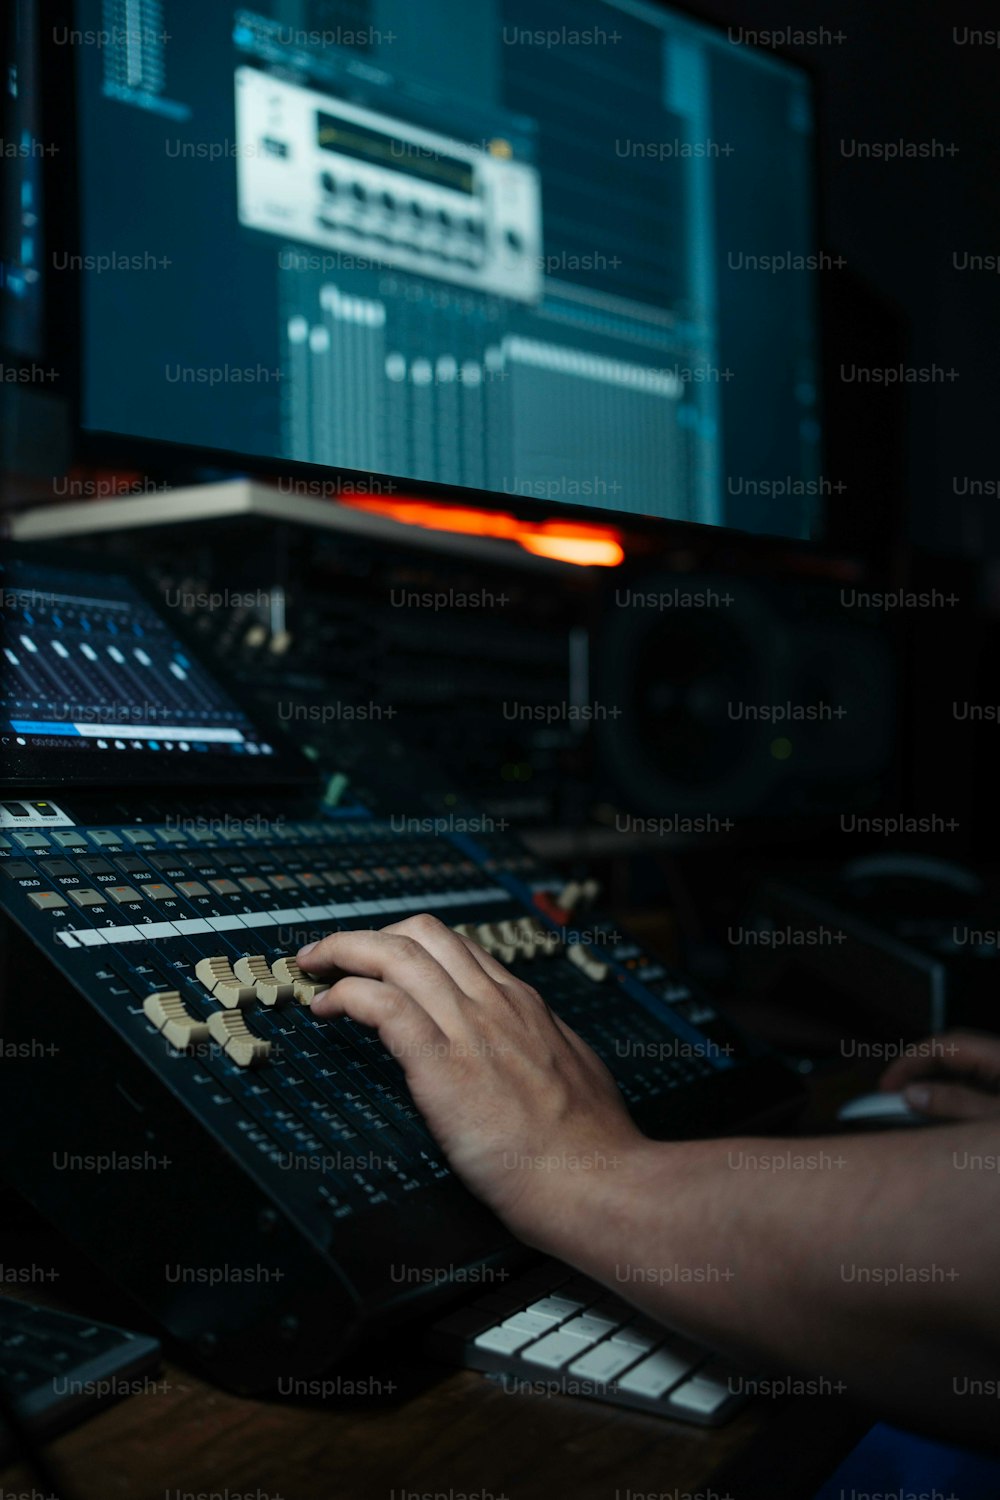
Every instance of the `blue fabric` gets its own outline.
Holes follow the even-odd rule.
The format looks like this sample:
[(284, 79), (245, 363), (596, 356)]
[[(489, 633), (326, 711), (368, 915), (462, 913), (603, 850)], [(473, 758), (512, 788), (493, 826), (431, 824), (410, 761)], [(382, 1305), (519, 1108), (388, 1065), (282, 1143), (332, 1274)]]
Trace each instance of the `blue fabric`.
[(935, 1442), (884, 1424), (877, 1424), (863, 1439), (818, 1493), (814, 1500), (865, 1500), (868, 1495), (883, 1500), (997, 1500), (1000, 1495), (1000, 1462), (951, 1445)]

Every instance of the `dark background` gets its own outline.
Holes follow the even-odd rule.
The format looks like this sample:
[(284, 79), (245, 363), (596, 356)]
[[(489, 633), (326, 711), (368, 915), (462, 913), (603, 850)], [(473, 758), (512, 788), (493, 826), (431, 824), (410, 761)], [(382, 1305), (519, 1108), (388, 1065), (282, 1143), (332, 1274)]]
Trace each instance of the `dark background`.
[[(996, 166), (1000, 144), (1000, 48), (954, 44), (953, 29), (1000, 29), (1000, 10), (987, 4), (895, 3), (843, 0), (836, 4), (780, 0), (713, 0), (710, 13), (726, 27), (825, 29), (847, 33), (844, 42), (788, 49), (814, 67), (820, 92), (821, 181), (825, 245), (849, 262), (844, 271), (823, 272), (828, 310), (827, 391), (834, 465), (850, 480), (844, 506), (879, 506), (903, 499), (905, 536), (921, 547), (973, 555), (996, 551), (1000, 535), (997, 496), (959, 497), (953, 491), (953, 476), (987, 480), (999, 474), (995, 444), (1000, 275), (953, 269), (953, 253), (1000, 253), (1000, 218)], [(906, 363), (958, 369), (955, 382), (911, 387), (905, 397), (905, 445), (899, 458), (891, 451), (898, 396), (835, 383), (840, 361), (862, 363), (865, 344), (900, 341)], [(840, 141), (894, 141), (955, 143), (956, 156), (888, 162), (845, 157)], [(867, 475), (867, 495), (856, 494)]]

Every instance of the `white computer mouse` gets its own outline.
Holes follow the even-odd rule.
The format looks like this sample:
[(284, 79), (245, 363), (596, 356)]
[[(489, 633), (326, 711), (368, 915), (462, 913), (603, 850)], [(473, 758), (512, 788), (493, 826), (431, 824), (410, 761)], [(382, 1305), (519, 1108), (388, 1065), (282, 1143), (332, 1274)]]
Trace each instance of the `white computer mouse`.
[(901, 1093), (874, 1092), (853, 1099), (840, 1108), (836, 1116), (842, 1123), (861, 1126), (905, 1126), (931, 1124), (930, 1118), (912, 1109)]

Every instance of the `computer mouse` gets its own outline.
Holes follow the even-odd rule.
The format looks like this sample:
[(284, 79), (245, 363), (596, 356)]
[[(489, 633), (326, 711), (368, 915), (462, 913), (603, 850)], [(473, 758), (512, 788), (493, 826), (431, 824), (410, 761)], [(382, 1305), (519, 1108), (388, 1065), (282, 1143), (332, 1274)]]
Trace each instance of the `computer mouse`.
[(837, 1114), (838, 1120), (845, 1124), (872, 1127), (889, 1127), (922, 1125), (934, 1123), (930, 1118), (912, 1109), (901, 1093), (874, 1092), (855, 1098), (840, 1108)]

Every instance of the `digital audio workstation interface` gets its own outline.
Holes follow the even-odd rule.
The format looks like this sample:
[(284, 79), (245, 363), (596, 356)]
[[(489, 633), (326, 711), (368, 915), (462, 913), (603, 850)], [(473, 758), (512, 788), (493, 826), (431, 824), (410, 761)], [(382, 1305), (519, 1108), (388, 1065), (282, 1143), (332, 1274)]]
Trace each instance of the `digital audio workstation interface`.
[[(811, 94), (797, 68), (644, 0), (422, 0), (262, 0), (250, 9), (204, 0), (82, 0), (79, 29), (105, 34), (105, 45), (77, 47), (84, 332), (83, 418), (86, 428), (244, 455), (299, 461), (543, 500), (805, 537), (811, 533), (820, 450), (812, 276)], [(803, 268), (796, 276), (765, 274), (777, 256)]]
[(208, 753), (268, 757), (274, 749), (172, 635), (169, 628), (126, 579), (47, 568), (43, 586), (20, 586), (0, 564), (0, 731), (4, 749), (28, 755), (51, 749), (177, 755)]

